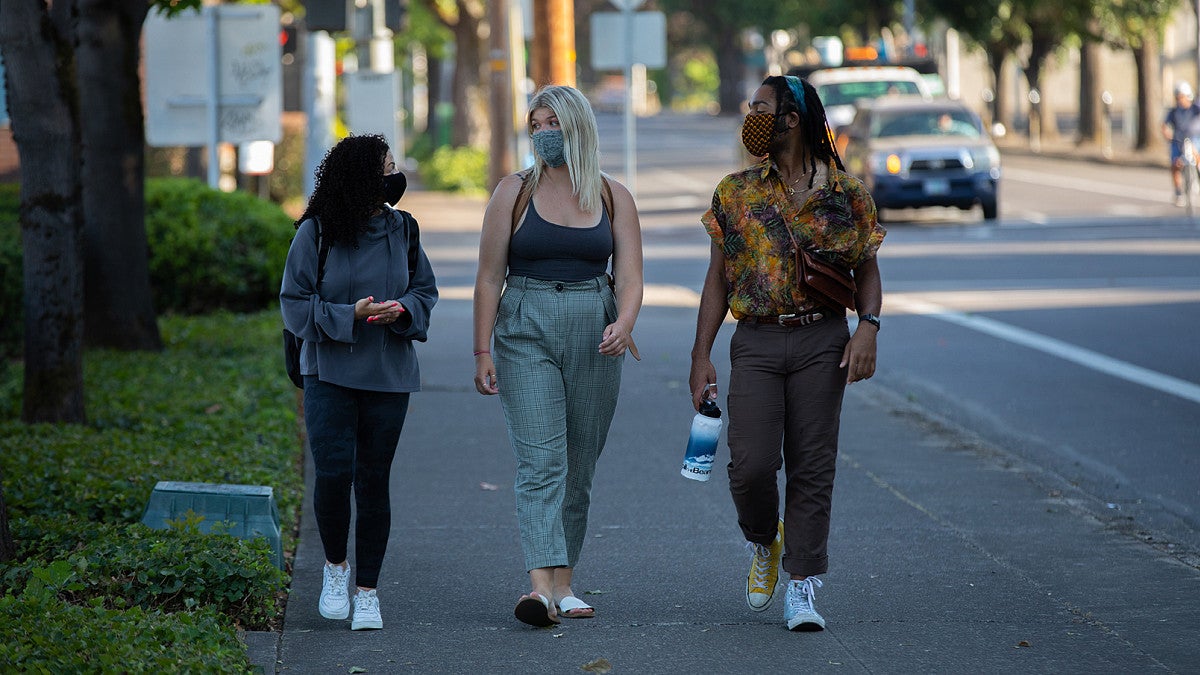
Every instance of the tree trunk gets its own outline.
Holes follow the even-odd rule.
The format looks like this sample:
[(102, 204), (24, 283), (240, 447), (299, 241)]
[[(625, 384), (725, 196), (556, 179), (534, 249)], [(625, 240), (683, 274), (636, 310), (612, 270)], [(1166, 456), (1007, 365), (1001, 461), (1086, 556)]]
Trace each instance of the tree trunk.
[(1040, 101), (1031, 111), (1031, 125), (1036, 122), (1040, 140), (1053, 140), (1058, 138), (1059, 132), (1056, 114), (1051, 99), (1050, 92), (1043, 87), (1040, 78), (1046, 60), (1056, 47), (1057, 41), (1042, 25), (1033, 26), (1031, 41), (1031, 52), (1028, 66), (1025, 70), (1030, 88), (1038, 91)]
[(1135, 146), (1136, 150), (1149, 150), (1159, 148), (1163, 145), (1163, 139), (1156, 128), (1161, 114), (1159, 103), (1161, 91), (1161, 84), (1157, 67), (1158, 63), (1158, 40), (1151, 32), (1147, 32), (1142, 38), (1140, 45), (1133, 47), (1137, 78), (1137, 98), (1139, 105)]
[(1005, 85), (1003, 78), (1004, 66), (1008, 53), (1000, 47), (989, 47), (988, 55), (994, 82), (994, 97), (992, 103), (992, 125), (999, 123), (1009, 132), (1013, 132), (1013, 117), (1009, 100), (1009, 89)]
[(144, 0), (76, 0), (79, 12), (76, 28), (81, 135), (83, 140), (84, 272), (85, 341), (88, 345), (126, 350), (158, 350), (162, 348), (151, 293), (144, 214), (144, 122), (140, 97), (139, 38), (149, 6)]
[(14, 559), (16, 554), (15, 545), (10, 528), (6, 503), (3, 492), (3, 470), (0, 468), (0, 563), (5, 563)]
[(487, 133), (486, 116), (482, 94), (483, 41), (479, 37), (482, 18), (472, 13), (465, 2), (460, 1), (458, 22), (453, 26), (455, 41), (455, 68), (452, 94), (455, 113), (453, 119), (451, 143), (454, 147), (486, 145)]
[(719, 31), (716, 36), (716, 55), (719, 79), (718, 102), (721, 114), (730, 115), (737, 115), (745, 111), (744, 103), (752, 92), (744, 91), (745, 86), (743, 71), (743, 55), (738, 31)]
[(82, 216), (80, 178), (80, 140), (72, 34), (68, 18), (70, 2), (55, 3), (52, 18), (44, 0), (3, 0), (0, 4), (0, 55), (5, 61), (11, 126), (18, 150), (22, 174), (20, 215), (24, 263), (24, 374), (23, 421), (28, 422), (85, 422), (82, 369), (83, 303), (82, 246)]
[(427, 57), (427, 85), (428, 97), (426, 133), (431, 139), (431, 149), (441, 146), (444, 133), (442, 128), (443, 124), (442, 116), (439, 114), (440, 106), (444, 99), (443, 86), (443, 74), (444, 60), (429, 53)]
[[(1101, 93), (1103, 85), (1103, 74), (1101, 68), (1101, 48), (1099, 43), (1085, 37), (1080, 52), (1080, 78), (1078, 144), (1098, 145), (1101, 141), (1101, 134), (1104, 123), (1104, 110), (1101, 100)], [(1094, 19), (1088, 23), (1095, 31), (1099, 31), (1098, 21)]]

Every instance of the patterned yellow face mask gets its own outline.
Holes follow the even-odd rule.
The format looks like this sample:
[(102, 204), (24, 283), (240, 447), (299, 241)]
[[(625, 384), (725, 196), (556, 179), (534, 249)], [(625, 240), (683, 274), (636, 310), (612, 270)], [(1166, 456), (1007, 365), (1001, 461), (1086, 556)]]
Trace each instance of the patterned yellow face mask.
[(767, 112), (748, 114), (745, 118), (741, 132), (742, 141), (746, 149), (752, 156), (759, 157), (767, 155), (773, 136), (776, 114)]

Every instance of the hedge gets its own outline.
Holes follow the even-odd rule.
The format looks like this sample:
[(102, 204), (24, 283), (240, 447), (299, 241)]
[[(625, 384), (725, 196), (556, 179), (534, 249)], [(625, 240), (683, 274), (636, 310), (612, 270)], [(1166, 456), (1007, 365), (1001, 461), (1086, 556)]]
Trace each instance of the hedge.
[[(243, 192), (226, 193), (209, 187), (199, 180), (183, 178), (153, 178), (146, 181), (145, 227), (147, 232), (150, 279), (155, 306), (161, 314), (198, 314), (226, 310), (242, 312), (263, 310), (277, 302), (284, 263), (294, 232), (293, 221), (279, 206)], [(0, 360), (19, 355), (23, 338), (22, 261), (19, 219), (19, 185), (0, 184), (0, 313), (6, 320), (0, 323)]]

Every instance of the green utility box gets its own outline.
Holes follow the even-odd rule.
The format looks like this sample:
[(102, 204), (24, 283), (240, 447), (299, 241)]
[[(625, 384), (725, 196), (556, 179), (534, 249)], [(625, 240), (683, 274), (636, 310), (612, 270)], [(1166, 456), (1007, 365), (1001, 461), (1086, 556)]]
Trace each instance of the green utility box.
[(272, 487), (258, 486), (161, 481), (155, 485), (141, 523), (155, 529), (168, 529), (169, 522), (185, 518), (189, 510), (203, 519), (197, 525), (202, 532), (210, 532), (217, 523), (222, 523), (222, 532), (246, 539), (265, 537), (273, 550), (273, 561), (282, 570), (284, 566), (279, 518)]

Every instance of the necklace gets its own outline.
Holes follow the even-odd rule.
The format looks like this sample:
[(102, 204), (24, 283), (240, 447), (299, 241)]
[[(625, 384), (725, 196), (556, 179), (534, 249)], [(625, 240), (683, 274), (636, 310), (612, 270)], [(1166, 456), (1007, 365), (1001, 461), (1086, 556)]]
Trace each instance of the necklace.
[(814, 174), (812, 174), (806, 171), (800, 174), (795, 178), (790, 181), (784, 181), (782, 178), (782, 174), (780, 173), (781, 182), (783, 182), (785, 191), (791, 196), (796, 194), (797, 190), (795, 186), (802, 180)]
[[(794, 197), (798, 192), (802, 194), (810, 192), (819, 186), (821, 175), (820, 166), (818, 169), (812, 173), (808, 172), (801, 173), (798, 177), (790, 181), (782, 181), (782, 174), (780, 174), (781, 178), (781, 182), (784, 182), (784, 188), (788, 195)], [(814, 185), (810, 188), (806, 188), (799, 190), (795, 187), (800, 181), (811, 176), (813, 180)]]

